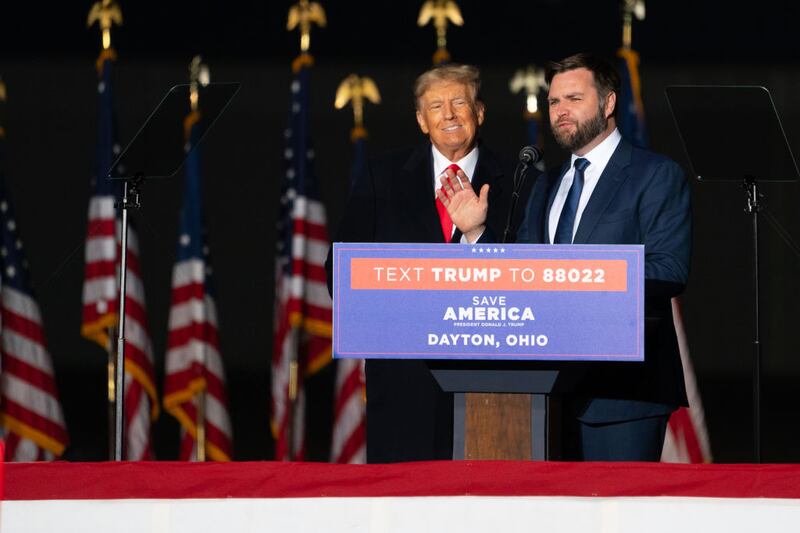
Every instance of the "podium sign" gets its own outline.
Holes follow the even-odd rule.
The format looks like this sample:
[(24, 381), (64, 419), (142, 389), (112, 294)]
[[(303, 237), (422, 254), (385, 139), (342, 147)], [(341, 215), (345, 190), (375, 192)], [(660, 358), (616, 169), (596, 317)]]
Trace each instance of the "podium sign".
[(423, 244), (334, 243), (334, 267), (333, 351), (336, 358), (523, 360), (556, 361), (583, 360), (608, 361), (644, 361), (644, 247), (640, 245)]

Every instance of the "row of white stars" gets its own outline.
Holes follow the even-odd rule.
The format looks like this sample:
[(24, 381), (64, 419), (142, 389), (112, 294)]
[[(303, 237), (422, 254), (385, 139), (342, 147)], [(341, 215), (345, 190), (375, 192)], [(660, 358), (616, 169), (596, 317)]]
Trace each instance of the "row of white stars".
[[(16, 270), (13, 265), (7, 265), (5, 269), (5, 273), (8, 278), (14, 278), (16, 275)], [(16, 222), (12, 219), (6, 222), (7, 229), (13, 234), (16, 229)], [(8, 204), (6, 200), (2, 200), (0, 203), (0, 212), (4, 214), (8, 211)], [(4, 245), (0, 249), (0, 255), (4, 258), (8, 256), (8, 251)], [(21, 250), (23, 245), (20, 239), (16, 239), (15, 243), (15, 247), (17, 250)], [(23, 260), (23, 267), (27, 269), (27, 262)]]
[[(6, 226), (9, 231), (13, 234), (16, 230), (16, 225), (15, 220), (11, 219), (6, 222)], [(5, 214), (8, 210), (8, 204), (6, 200), (2, 200), (0, 203), (0, 213)], [(16, 239), (15, 243), (15, 247), (17, 250), (21, 250), (23, 245), (20, 239)], [(0, 256), (6, 257), (8, 253), (7, 249), (4, 247), (0, 247)]]
[[(287, 147), (284, 152), (284, 156), (286, 160), (291, 160), (294, 156), (294, 154), (292, 149), (293, 148)], [(307, 158), (310, 159), (314, 159), (315, 155), (315, 153), (313, 149), (308, 149), (306, 153)]]
[(505, 253), (505, 248), (489, 247), (473, 247), (471, 251), (474, 253), (485, 253), (489, 254), (494, 253), (496, 254), (501, 253)]

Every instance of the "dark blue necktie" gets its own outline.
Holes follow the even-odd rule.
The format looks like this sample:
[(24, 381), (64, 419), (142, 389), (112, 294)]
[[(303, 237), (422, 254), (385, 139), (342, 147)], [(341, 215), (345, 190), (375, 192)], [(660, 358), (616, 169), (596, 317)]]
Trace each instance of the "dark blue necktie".
[(584, 158), (577, 158), (574, 163), (575, 170), (572, 184), (570, 188), (564, 205), (562, 209), (556, 230), (553, 244), (571, 244), (573, 239), (573, 232), (576, 215), (579, 202), (584, 183), (584, 170), (589, 166), (590, 162)]

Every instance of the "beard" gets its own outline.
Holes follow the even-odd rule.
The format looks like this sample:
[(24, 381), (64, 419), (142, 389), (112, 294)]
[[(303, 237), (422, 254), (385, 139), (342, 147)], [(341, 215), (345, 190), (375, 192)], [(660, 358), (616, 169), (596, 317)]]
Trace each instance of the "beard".
[(570, 133), (562, 130), (556, 127), (552, 127), (553, 134), (555, 139), (560, 146), (571, 153), (575, 152), (588, 144), (605, 130), (608, 124), (607, 120), (604, 116), (604, 110), (602, 106), (598, 110), (597, 114), (585, 122), (578, 122), (574, 132)]

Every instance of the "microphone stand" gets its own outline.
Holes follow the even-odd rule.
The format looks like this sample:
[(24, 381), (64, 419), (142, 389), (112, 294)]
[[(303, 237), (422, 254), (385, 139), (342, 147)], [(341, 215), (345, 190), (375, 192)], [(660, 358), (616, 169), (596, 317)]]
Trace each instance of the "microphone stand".
[(528, 162), (527, 157), (519, 161), (515, 170), (513, 180), (513, 190), (507, 219), (507, 223), (503, 233), (502, 243), (507, 243), (508, 236), (510, 232), (513, 216), (519, 199), (520, 193), (525, 181), (530, 164)]

